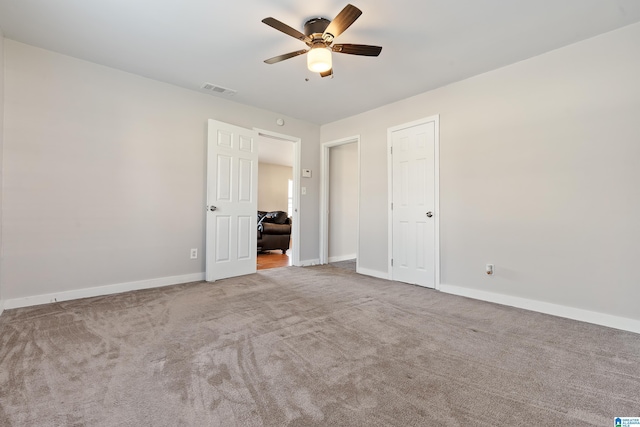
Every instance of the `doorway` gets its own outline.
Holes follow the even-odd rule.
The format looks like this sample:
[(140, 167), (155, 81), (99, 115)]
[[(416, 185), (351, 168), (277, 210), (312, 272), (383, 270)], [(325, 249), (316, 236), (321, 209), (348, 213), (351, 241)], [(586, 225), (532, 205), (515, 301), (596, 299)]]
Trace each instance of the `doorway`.
[[(258, 231), (258, 250), (256, 262), (258, 270), (295, 265), (299, 265), (299, 202), (298, 198), (299, 180), (299, 139), (290, 136), (257, 129), (258, 133), (258, 155), (259, 159), (258, 176), (258, 212), (271, 214), (279, 212), (285, 213), (277, 217), (285, 218), (284, 224), (269, 225), (263, 224)], [(268, 234), (275, 228), (286, 229), (290, 230), (289, 240), (286, 244), (282, 241), (275, 243), (274, 239), (283, 240), (283, 235), (272, 236)], [(266, 246), (260, 248), (260, 242), (264, 242)], [(278, 233), (288, 231), (274, 230)]]
[(360, 155), (360, 136), (355, 136), (322, 144), (321, 155), (321, 169), (322, 173), (321, 184), (320, 263), (325, 264), (329, 263), (354, 271), (358, 271), (359, 233)]

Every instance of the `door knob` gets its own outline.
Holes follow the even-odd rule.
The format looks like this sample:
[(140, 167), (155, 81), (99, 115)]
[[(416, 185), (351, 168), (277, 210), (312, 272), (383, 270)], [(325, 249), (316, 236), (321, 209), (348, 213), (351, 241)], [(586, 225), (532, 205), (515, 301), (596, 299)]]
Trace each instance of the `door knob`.
[(430, 218), (433, 216), (433, 213), (430, 211), (426, 213), (426, 216)]
[(209, 210), (212, 211), (212, 212), (217, 210), (217, 207), (212, 205), (212, 206), (209, 207)]

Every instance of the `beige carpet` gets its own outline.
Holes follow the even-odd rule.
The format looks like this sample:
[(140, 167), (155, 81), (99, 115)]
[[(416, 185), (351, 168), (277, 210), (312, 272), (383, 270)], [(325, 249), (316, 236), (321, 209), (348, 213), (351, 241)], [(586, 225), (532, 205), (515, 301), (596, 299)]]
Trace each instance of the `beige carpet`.
[(329, 266), (336, 267), (351, 270), (351, 271), (356, 272), (357, 268), (357, 264), (356, 259), (352, 259), (348, 260), (335, 262), (331, 262)]
[(458, 297), (407, 285), (366, 277), (333, 266), (305, 268), (282, 268), (213, 283), (196, 283), (7, 311), (0, 317), (0, 425), (8, 426), (428, 426), (611, 426), (615, 416), (640, 416), (640, 335)]

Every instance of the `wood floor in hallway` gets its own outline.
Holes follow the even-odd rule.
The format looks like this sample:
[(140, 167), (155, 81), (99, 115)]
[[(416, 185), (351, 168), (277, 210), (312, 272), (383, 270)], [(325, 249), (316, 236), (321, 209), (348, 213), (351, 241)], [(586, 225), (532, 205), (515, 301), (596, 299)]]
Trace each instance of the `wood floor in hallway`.
[(261, 270), (275, 268), (280, 267), (291, 266), (290, 249), (286, 254), (282, 254), (280, 250), (272, 251), (261, 252), (257, 254), (257, 270)]

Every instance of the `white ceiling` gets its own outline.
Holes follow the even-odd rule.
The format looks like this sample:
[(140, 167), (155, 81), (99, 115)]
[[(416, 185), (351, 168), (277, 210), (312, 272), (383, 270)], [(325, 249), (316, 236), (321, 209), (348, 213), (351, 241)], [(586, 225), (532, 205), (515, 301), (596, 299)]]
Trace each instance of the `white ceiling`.
[(299, 30), (308, 18), (321, 16), (331, 19), (345, 6), (348, 0), (241, 0), (233, 1), (207, 0), (120, 0), (98, 1), (76, 0), (0, 0), (0, 27), (8, 38), (194, 90), (207, 82), (239, 91), (232, 100), (320, 124), (324, 124), (546, 52), (608, 31), (640, 21), (640, 0), (352, 0), (364, 13), (336, 42), (380, 45), (384, 48), (378, 58), (333, 54), (335, 79), (322, 78), (307, 71), (304, 55), (270, 66), (262, 60), (281, 54), (305, 48), (303, 43), (260, 22), (263, 18), (271, 16)]

